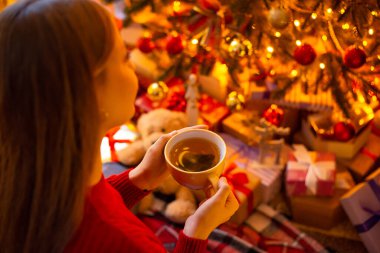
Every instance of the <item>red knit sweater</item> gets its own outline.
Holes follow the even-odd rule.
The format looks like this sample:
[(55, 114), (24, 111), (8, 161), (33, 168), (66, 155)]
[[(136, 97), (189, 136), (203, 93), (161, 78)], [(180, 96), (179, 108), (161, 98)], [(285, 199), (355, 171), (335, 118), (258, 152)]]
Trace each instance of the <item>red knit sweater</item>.
[[(129, 209), (143, 197), (147, 194), (147, 193), (134, 186), (129, 179), (129, 175), (130, 169), (127, 172), (107, 179), (102, 178), (100, 182), (91, 188), (86, 200), (83, 220), (75, 234), (67, 246), (64, 252), (76, 252), (85, 253), (104, 252), (108, 253), (121, 252), (129, 252), (133, 253), (138, 252), (149, 253), (166, 252), (159, 240), (148, 227), (143, 224)], [(187, 253), (204, 252), (207, 244), (207, 240), (201, 240), (188, 237), (181, 232), (174, 252)]]

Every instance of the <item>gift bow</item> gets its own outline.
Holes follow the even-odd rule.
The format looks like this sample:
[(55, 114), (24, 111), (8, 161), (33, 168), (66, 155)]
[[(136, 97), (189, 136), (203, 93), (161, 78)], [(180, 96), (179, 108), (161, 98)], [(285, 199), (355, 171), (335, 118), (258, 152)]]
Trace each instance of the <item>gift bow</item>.
[[(335, 169), (335, 163), (332, 161), (321, 161), (315, 162), (316, 158), (315, 155), (310, 154), (307, 150), (303, 145), (293, 145), (295, 149), (293, 153), (296, 158), (297, 162), (290, 161), (290, 169), (302, 169), (307, 168), (307, 172), (305, 182), (306, 187), (315, 195), (317, 192), (317, 184), (319, 180), (328, 180), (331, 173), (331, 171)], [(304, 166), (295, 166), (299, 163)]]
[(129, 144), (133, 142), (132, 141), (131, 139), (116, 139), (114, 138), (115, 134), (119, 131), (121, 127), (119, 126), (114, 128), (113, 128), (107, 132), (105, 136), (109, 139), (108, 140), (110, 151), (111, 157), (111, 161), (116, 162), (120, 161), (119, 160), (119, 159), (116, 152), (115, 144), (118, 143), (125, 143)]
[[(380, 222), (380, 210), (375, 211), (365, 207), (363, 207), (363, 209), (371, 214), (372, 216), (363, 223), (358, 225), (355, 225), (356, 231), (357, 229), (358, 233), (363, 233), (368, 231), (372, 229), (376, 224)], [(376, 183), (375, 179), (371, 179), (373, 180), (368, 181), (368, 183), (370, 187), (374, 193), (380, 204), (380, 186)]]
[(253, 190), (245, 186), (245, 184), (249, 183), (249, 179), (247, 175), (248, 172), (241, 172), (231, 173), (237, 168), (238, 168), (236, 164), (232, 163), (226, 168), (222, 174), (222, 176), (226, 178), (227, 181), (231, 187), (234, 194), (239, 203), (241, 202), (239, 198), (237, 198), (235, 191), (237, 191), (241, 192), (246, 196), (247, 200), (247, 208), (249, 211), (253, 209), (253, 206), (254, 202), (252, 197), (253, 193)]

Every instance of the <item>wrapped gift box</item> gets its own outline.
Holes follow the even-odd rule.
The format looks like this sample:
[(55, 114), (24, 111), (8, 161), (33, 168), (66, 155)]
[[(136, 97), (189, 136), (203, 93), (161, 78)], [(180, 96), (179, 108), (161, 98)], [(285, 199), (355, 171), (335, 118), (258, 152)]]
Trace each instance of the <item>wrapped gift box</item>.
[(294, 221), (306, 225), (316, 227), (324, 229), (329, 229), (333, 227), (338, 224), (346, 218), (340, 204), (340, 198), (348, 191), (343, 189), (336, 189), (332, 197), (301, 196), (294, 196), (290, 197), (290, 203), (292, 215)]
[(221, 128), (221, 124), (222, 122), (230, 113), (229, 109), (222, 103), (213, 98), (208, 95), (202, 93), (198, 103), (200, 116), (204, 123), (208, 125), (210, 129), (214, 130), (218, 130)]
[(223, 120), (222, 124), (222, 128), (224, 132), (230, 134), (235, 137), (241, 140), (247, 144), (252, 146), (256, 146), (259, 140), (259, 136), (256, 134), (254, 129), (256, 125), (258, 125), (260, 118), (259, 111), (242, 111), (240, 112), (236, 112), (231, 114), (230, 116)]
[(371, 134), (366, 143), (357, 154), (353, 158), (349, 160), (345, 159), (341, 159), (339, 160), (342, 164), (346, 165), (354, 176), (355, 181), (360, 182), (373, 171), (379, 167), (380, 167), (380, 136), (374, 135), (376, 134)]
[(259, 151), (258, 148), (252, 147), (249, 146), (240, 140), (233, 137), (233, 136), (223, 133), (219, 134), (224, 140), (227, 147), (226, 160), (236, 163), (238, 166), (247, 170), (260, 179), (260, 185), (259, 189), (261, 193), (261, 199), (263, 203), (268, 203), (273, 199), (275, 195), (279, 193), (282, 185), (282, 179), (283, 171), (280, 166), (276, 165), (257, 166), (258, 164), (257, 160), (259, 155)]
[(319, 117), (319, 115), (310, 115), (307, 121), (302, 121), (302, 129), (303, 139), (305, 143), (310, 149), (318, 151), (331, 152), (335, 153), (338, 158), (349, 159), (355, 156), (360, 149), (364, 146), (370, 134), (371, 129), (368, 125), (364, 127), (351, 139), (345, 142), (338, 141), (325, 139), (317, 134), (314, 130), (310, 122), (316, 120), (311, 118)]
[(330, 229), (346, 219), (346, 216), (340, 204), (340, 198), (350, 189), (355, 186), (351, 174), (347, 171), (341, 171), (336, 174), (335, 189), (334, 195), (331, 197), (303, 196), (293, 196), (289, 197), (289, 201), (293, 220), (298, 223), (313, 227), (325, 229)]
[(262, 202), (264, 203), (268, 203), (280, 192), (282, 184), (283, 171), (278, 169), (277, 167), (273, 168), (269, 166), (265, 168), (256, 167), (252, 167), (250, 166), (246, 169), (256, 176), (260, 178), (261, 182), (260, 187), (260, 189), (262, 193)]
[(228, 73), (228, 69), (226, 65), (219, 62), (216, 62), (210, 74), (206, 76), (207, 75), (200, 75), (199, 77), (199, 81), (202, 91), (203, 92), (218, 100), (220, 102), (224, 102), (227, 96), (227, 88), (230, 81), (230, 74)]
[(239, 224), (243, 223), (248, 217), (256, 206), (261, 202), (260, 179), (251, 173), (244, 169), (237, 167), (235, 163), (232, 163), (225, 169), (222, 175), (226, 178), (232, 188), (232, 190), (238, 201), (240, 205), (239, 208), (231, 218), (230, 221)]
[(370, 181), (362, 182), (342, 197), (341, 202), (346, 213), (359, 234), (362, 241), (366, 247), (369, 253), (376, 253), (380, 252), (380, 245), (379, 241), (380, 235), (380, 170), (376, 170), (368, 179)]
[(289, 196), (316, 195), (319, 196), (332, 196), (334, 192), (336, 169), (335, 156), (333, 153), (309, 152), (301, 145), (294, 145), (295, 151), (289, 154), (289, 159), (287, 164), (286, 177), (286, 191)]

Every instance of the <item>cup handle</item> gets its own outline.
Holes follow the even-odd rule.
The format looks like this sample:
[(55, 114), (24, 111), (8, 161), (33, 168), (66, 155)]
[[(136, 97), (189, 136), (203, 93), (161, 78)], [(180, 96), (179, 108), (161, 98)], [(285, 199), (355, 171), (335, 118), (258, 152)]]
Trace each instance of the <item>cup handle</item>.
[(217, 190), (217, 186), (219, 178), (219, 177), (215, 175), (211, 175), (208, 179), (210, 184), (209, 185), (204, 191), (207, 198), (209, 198), (215, 194)]

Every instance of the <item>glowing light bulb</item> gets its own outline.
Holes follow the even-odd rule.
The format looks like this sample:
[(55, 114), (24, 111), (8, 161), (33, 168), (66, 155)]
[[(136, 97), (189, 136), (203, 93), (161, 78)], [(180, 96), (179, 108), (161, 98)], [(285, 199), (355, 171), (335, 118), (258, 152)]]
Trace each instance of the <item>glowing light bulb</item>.
[(329, 14), (333, 13), (332, 12), (332, 9), (330, 8), (328, 8), (326, 12)]
[(179, 12), (180, 11), (181, 3), (180, 1), (174, 1), (173, 4), (173, 9), (175, 12)]
[(317, 17), (317, 13), (313, 12), (311, 16), (313, 18), (311, 19), (316, 19)]
[(300, 40), (296, 40), (296, 44), (297, 46), (301, 46), (302, 42)]
[(267, 50), (269, 53), (273, 53), (274, 52), (274, 48), (270, 46), (269, 47), (268, 45)]
[(373, 35), (374, 33), (374, 29), (372, 28), (371, 27), (368, 31), (369, 35)]
[(373, 16), (377, 16), (378, 15), (377, 11), (371, 11), (371, 13)]
[(197, 45), (199, 43), (198, 39), (192, 39), (191, 42), (192, 44)]
[(298, 71), (295, 69), (293, 69), (290, 74), (291, 74), (292, 77), (296, 77), (298, 75)]
[(328, 37), (326, 35), (322, 35), (322, 39), (323, 41), (327, 41)]
[(342, 25), (342, 29), (346, 30), (350, 28), (350, 25), (347, 23), (346, 23)]
[(375, 66), (371, 66), (370, 69), (372, 71), (376, 70), (375, 69)]
[(323, 69), (321, 70), (325, 69), (325, 64), (324, 63), (320, 63), (319, 65), (320, 69)]
[(280, 36), (281, 38), (281, 33), (277, 31), (276, 33), (275, 31), (275, 37), (279, 38)]
[(346, 10), (343, 8), (340, 10), (340, 14), (344, 14)]
[(300, 21), (298, 20), (294, 20), (294, 24), (296, 27), (300, 26)]
[(365, 39), (362, 44), (364, 45), (362, 46), (367, 46), (368, 44), (368, 43)]

